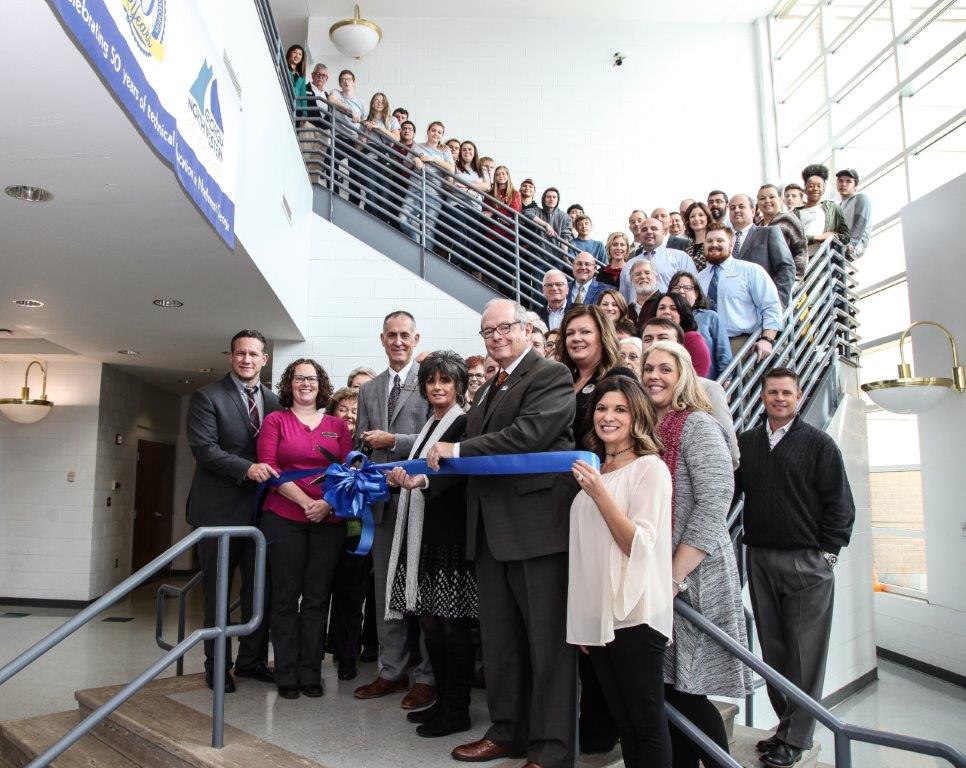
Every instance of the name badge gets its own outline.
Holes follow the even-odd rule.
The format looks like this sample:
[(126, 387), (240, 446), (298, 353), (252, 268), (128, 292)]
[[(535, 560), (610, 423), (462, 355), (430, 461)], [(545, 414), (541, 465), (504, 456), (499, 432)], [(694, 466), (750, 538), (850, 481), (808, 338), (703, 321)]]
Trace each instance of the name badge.
[(323, 431), (322, 434), (323, 437), (328, 438), (337, 439), (338, 437), (337, 433)]
[(588, 384), (580, 391), (584, 394), (589, 394), (593, 392), (595, 388), (595, 384)]
[(501, 392), (504, 391), (508, 390), (508, 385), (506, 384), (504, 384), (500, 389)]

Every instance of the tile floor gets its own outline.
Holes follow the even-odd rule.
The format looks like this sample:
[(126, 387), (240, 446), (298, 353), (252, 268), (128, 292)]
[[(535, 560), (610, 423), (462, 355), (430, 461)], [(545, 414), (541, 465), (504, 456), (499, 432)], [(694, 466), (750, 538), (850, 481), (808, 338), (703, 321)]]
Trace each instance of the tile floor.
[[(364, 703), (351, 697), (353, 688), (375, 676), (375, 664), (361, 665), (357, 681), (339, 682), (330, 663), (323, 667), (327, 693), (323, 699), (279, 700), (273, 687), (246, 680), (239, 681), (239, 692), (227, 697), (226, 722), (330, 766), (363, 765), (390, 768), (406, 766), (453, 766), (447, 751), (454, 745), (483, 733), (486, 723), (485, 692), (473, 690), (473, 731), (447, 738), (428, 740), (417, 737), (398, 705), (401, 695)], [(161, 653), (154, 643), (154, 596), (157, 583), (136, 591), (0, 688), (0, 720), (72, 709), (74, 690), (120, 683), (136, 675)], [(879, 680), (834, 709), (836, 715), (848, 722), (945, 741), (966, 751), (966, 690), (880, 659)], [(75, 611), (0, 605), (0, 663), (5, 662), (68, 619)], [(854, 768), (932, 768), (947, 764), (937, 759), (860, 744), (853, 749)], [(194, 692), (177, 696), (181, 702), (210, 713), (210, 693)], [(832, 763), (834, 752), (830, 732), (820, 727), (815, 737), (822, 743), (821, 762)], [(202, 670), (202, 649), (196, 648), (186, 656), (185, 672)], [(189, 601), (189, 626), (196, 626), (200, 618), (200, 593)], [(175, 605), (170, 600), (166, 612), (167, 636), (170, 640), (176, 620)], [(133, 618), (129, 621), (103, 621), (107, 617)], [(605, 765), (604, 758), (583, 765)], [(23, 617), (2, 616), (7, 613), (27, 613)]]

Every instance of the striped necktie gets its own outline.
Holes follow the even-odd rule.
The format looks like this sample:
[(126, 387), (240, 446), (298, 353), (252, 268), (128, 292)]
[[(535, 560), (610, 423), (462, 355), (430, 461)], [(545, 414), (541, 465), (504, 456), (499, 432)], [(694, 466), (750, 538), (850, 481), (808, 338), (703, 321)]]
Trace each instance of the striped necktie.
[(578, 290), (574, 302), (576, 304), (582, 304), (586, 293), (586, 285), (581, 285)]
[(260, 418), (255, 397), (258, 385), (249, 386), (245, 387), (247, 398), (248, 418), (250, 427), (253, 435), (258, 436), (260, 429)]

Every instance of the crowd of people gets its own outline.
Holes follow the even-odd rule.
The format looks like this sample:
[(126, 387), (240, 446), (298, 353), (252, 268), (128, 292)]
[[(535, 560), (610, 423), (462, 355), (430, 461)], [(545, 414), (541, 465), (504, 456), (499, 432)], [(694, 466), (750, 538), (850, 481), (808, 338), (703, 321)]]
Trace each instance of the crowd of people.
[[(704, 201), (685, 200), (675, 209), (633, 210), (625, 232), (594, 240), (590, 215), (577, 203), (561, 212), (559, 190), (550, 186), (536, 206), (532, 179), (515, 189), (508, 168), (478, 154), (473, 141), (445, 140), (442, 122), (429, 123), (426, 143), (414, 145), (415, 125), (378, 92), (365, 110), (350, 70), (340, 72), (338, 89), (325, 93), (326, 69), (318, 64), (307, 83), (303, 49), (294, 45), (287, 54), (297, 96), (338, 106), (344, 118), (412, 148), (414, 168), (433, 166), (474, 192), (487, 192), (552, 236), (573, 245), (569, 274), (553, 268), (543, 276), (544, 305), (532, 308), (501, 298), (487, 303), (481, 319), (482, 354), (466, 357), (444, 350), (420, 353), (416, 318), (403, 308), (385, 317), (379, 335), (388, 366), (380, 372), (358, 367), (337, 390), (318, 361), (298, 358), (283, 370), (275, 392), (260, 383), (267, 342), (256, 330), (241, 330), (231, 341), (231, 373), (193, 394), (186, 426), (196, 465), (187, 514), (193, 525), (244, 525), (252, 520), (258, 486), (289, 471), (315, 469), (320, 474), (271, 486), (255, 518), (269, 540), (270, 589), (260, 630), (241, 639), (234, 674), (274, 684), (281, 698), (324, 696), (321, 670), (326, 650), (335, 656), (340, 680), (354, 679), (364, 618), (378, 648), (378, 674), (353, 694), (363, 700), (398, 694), (418, 736), (437, 737), (471, 730), (471, 687), (484, 679), (490, 724), (483, 737), (451, 751), (458, 762), (525, 757), (526, 768), (573, 765), (578, 752), (608, 752), (619, 742), (626, 766), (715, 765), (712, 756), (667, 721), (664, 706), (668, 701), (723, 751), (729, 750), (724, 724), (709, 696), (742, 697), (750, 690), (749, 670), (690, 623), (675, 616), (673, 600), (685, 600), (738, 643), (746, 644), (738, 567), (726, 521), (734, 497), (743, 492), (749, 584), (764, 660), (816, 699), (821, 697), (831, 620), (834, 565), (850, 538), (855, 509), (841, 455), (831, 439), (796, 416), (801, 393), (796, 371), (774, 367), (762, 377), (763, 424), (736, 436), (724, 390), (717, 380), (753, 335), (759, 360), (769, 357), (794, 285), (821, 244), (832, 237), (848, 257), (861, 256), (867, 244), (870, 206), (851, 168), (835, 174), (841, 204), (825, 199), (826, 167), (804, 168), (801, 185), (762, 185), (756, 197), (713, 190)], [(355, 556), (362, 532), (357, 519), (340, 519), (324, 498), (324, 469), (356, 448), (379, 464), (423, 457), (432, 471), (458, 457), (590, 450), (600, 464), (578, 460), (566, 471), (501, 476), (409, 475), (400, 467), (386, 472), (390, 499), (373, 505), (374, 532), (369, 555)], [(773, 736), (757, 744), (764, 765), (791, 767), (811, 744), (815, 719), (770, 686), (779, 723)], [(253, 547), (233, 540), (229, 567), (242, 569), (242, 621), (252, 616)], [(211, 540), (200, 547), (206, 625), (214, 622), (216, 550)], [(213, 643), (205, 643), (206, 680), (213, 686)], [(416, 210), (402, 194), (403, 227)], [(501, 236), (499, 222), (474, 236)], [(396, 151), (369, 141), (366, 152)], [(267, 666), (269, 641), (274, 649), (274, 669)]]

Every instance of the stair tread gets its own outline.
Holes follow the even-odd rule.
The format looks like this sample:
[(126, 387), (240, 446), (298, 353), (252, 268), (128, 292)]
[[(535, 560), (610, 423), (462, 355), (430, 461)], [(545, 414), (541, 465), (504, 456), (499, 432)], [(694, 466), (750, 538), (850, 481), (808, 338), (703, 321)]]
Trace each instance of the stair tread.
[[(95, 731), (99, 738), (111, 740), (113, 732), (119, 729), (157, 750), (167, 753), (176, 763), (205, 768), (247, 768), (252, 765), (266, 765), (275, 768), (319, 768), (319, 764), (227, 724), (224, 731), (224, 749), (211, 747), (212, 718), (170, 698), (165, 694), (205, 688), (204, 676), (199, 674), (157, 680), (127, 701), (108, 717), (111, 728)], [(75, 697), (81, 707), (93, 710), (111, 698), (122, 686), (110, 686), (101, 688), (76, 691)]]
[[(0, 723), (0, 746), (8, 765), (23, 765), (22, 758), (34, 759), (59, 738), (65, 734), (82, 719), (82, 712), (75, 710), (37, 716)], [(135, 768), (135, 763), (103, 742), (87, 734), (49, 765), (55, 768), (91, 768), (95, 766), (107, 768)], [(8, 754), (8, 745), (14, 746), (14, 754)]]
[[(755, 748), (756, 742), (773, 735), (773, 731), (749, 727), (736, 724), (734, 730), (734, 741), (731, 746), (731, 755), (738, 763), (747, 768), (762, 768), (763, 764), (759, 759), (759, 754)], [(819, 768), (818, 759), (820, 746), (814, 742), (812, 748), (803, 752), (800, 761), (795, 763), (795, 768)]]

